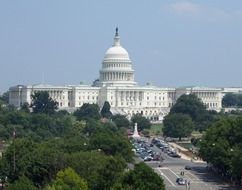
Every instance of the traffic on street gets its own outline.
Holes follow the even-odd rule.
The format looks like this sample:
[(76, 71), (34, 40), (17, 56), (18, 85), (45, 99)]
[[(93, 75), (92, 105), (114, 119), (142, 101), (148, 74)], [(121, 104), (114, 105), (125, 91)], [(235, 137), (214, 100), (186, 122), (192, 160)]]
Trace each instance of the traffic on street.
[(162, 177), (165, 183), (167, 190), (222, 190), (236, 190), (236, 188), (232, 188), (229, 184), (224, 182), (218, 177), (212, 173), (207, 169), (207, 163), (203, 162), (182, 159), (180, 154), (178, 150), (162, 139), (154, 138), (153, 139), (137, 140), (132, 142), (134, 149), (133, 149), (137, 157), (137, 162), (144, 161), (148, 165), (153, 168), (155, 172)]

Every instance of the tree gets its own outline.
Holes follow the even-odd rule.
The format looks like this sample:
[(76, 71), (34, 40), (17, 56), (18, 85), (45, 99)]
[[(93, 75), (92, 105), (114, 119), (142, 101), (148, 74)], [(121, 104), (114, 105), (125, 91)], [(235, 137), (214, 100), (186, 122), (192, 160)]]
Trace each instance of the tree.
[(222, 101), (222, 106), (225, 107), (242, 107), (242, 94), (227, 93), (223, 98)]
[(194, 128), (194, 124), (190, 116), (180, 113), (175, 113), (173, 114), (168, 114), (165, 118), (163, 122), (164, 126), (163, 129), (163, 135), (167, 137), (172, 137), (179, 138), (180, 141), (182, 137), (186, 137), (190, 136)]
[(185, 95), (180, 96), (174, 105), (171, 109), (170, 112), (171, 114), (176, 113), (180, 113), (187, 114), (191, 117), (193, 121), (195, 121), (199, 115), (204, 113), (207, 111), (206, 108), (206, 107), (202, 102), (195, 94), (191, 94), (187, 95), (183, 94)]
[(49, 95), (47, 91), (38, 91), (40, 92), (35, 92), (35, 93), (31, 95), (32, 101), (31, 107), (33, 108), (33, 112), (36, 113), (42, 113), (49, 114), (53, 114), (58, 107), (57, 108), (58, 103), (51, 98), (50, 99)]
[(100, 119), (99, 106), (96, 104), (90, 104), (86, 103), (84, 104), (78, 109), (74, 112), (74, 116), (76, 116), (78, 120), (82, 120), (95, 119), (97, 120)]
[(123, 128), (121, 127), (125, 128), (129, 128), (129, 121), (126, 117), (126, 116), (118, 114), (117, 115), (113, 115), (111, 118), (114, 123), (115, 123), (118, 128)]
[(6, 92), (5, 92), (1, 95), (0, 96), (0, 102), (2, 102), (4, 104), (8, 104), (9, 102), (9, 91)]
[(171, 109), (169, 114), (180, 113), (189, 115), (194, 123), (195, 127), (196, 130), (203, 131), (207, 129), (210, 125), (212, 123), (217, 120), (217, 119), (219, 116), (220, 115), (215, 112), (206, 110), (206, 107), (201, 101), (195, 94), (191, 94), (187, 95), (183, 95), (179, 97), (177, 101)]
[(27, 113), (30, 113), (29, 105), (26, 101), (21, 107), (21, 111), (23, 111)]
[(78, 152), (66, 155), (65, 156), (66, 163), (69, 167), (73, 168), (76, 172), (88, 182), (88, 186), (93, 190), (108, 189), (113, 185), (115, 181), (117, 181), (119, 177), (123, 172), (126, 165), (125, 161), (121, 158), (120, 157), (108, 156), (104, 154), (102, 150), (96, 150), (98, 149), (86, 152)]
[(105, 101), (101, 111), (102, 118), (103, 117), (108, 119), (111, 118), (112, 114), (110, 110), (111, 107), (108, 101)]
[(86, 181), (79, 176), (72, 168), (69, 167), (63, 170), (58, 172), (57, 175), (56, 179), (53, 181), (51, 185), (47, 186), (46, 190), (88, 190), (88, 187)]
[(10, 186), (7, 187), (7, 190), (37, 190), (37, 187), (35, 187), (31, 180), (30, 181), (27, 177), (23, 176), (21, 177), (13, 183), (8, 185)]
[(130, 171), (124, 174), (120, 181), (115, 184), (114, 185), (112, 189), (113, 190), (131, 190), (135, 189), (140, 190), (165, 190), (165, 186), (162, 178), (157, 174), (148, 166), (144, 163), (142, 162), (140, 163), (135, 165), (134, 170), (130, 170)]
[(208, 128), (200, 143), (200, 148), (199, 152), (202, 158), (212, 165), (219, 173), (232, 177), (239, 180), (241, 179), (242, 169), (242, 158), (241, 160), (242, 152), (242, 117), (235, 118), (231, 117), (228, 118), (224, 117), (218, 121), (213, 124), (210, 128)]
[(127, 161), (132, 161), (133, 154), (132, 152), (132, 148), (129, 141), (128, 142), (128, 138), (124, 137), (121, 133), (114, 132), (111, 130), (107, 128), (101, 128), (97, 130), (96, 130), (94, 134), (90, 137), (90, 148), (96, 150), (100, 149), (101, 150), (106, 154), (109, 155), (117, 156), (117, 155), (122, 157)]
[(137, 123), (138, 127), (138, 130), (141, 131), (144, 129), (149, 129), (151, 126), (150, 120), (146, 118), (140, 114), (136, 114), (132, 116), (131, 120), (134, 126), (134, 123)]

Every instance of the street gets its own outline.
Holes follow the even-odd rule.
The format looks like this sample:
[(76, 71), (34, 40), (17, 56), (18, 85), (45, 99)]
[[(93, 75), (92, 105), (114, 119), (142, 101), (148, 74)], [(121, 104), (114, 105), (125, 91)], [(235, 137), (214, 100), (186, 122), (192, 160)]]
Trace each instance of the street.
[[(160, 162), (158, 161), (154, 161), (146, 162), (149, 166), (153, 168), (155, 172), (163, 178), (167, 190), (238, 190), (235, 188), (233, 188), (228, 184), (224, 182), (218, 177), (212, 173), (207, 170), (207, 164), (203, 162), (191, 162), (191, 160), (186, 160), (179, 158), (174, 158), (169, 156), (158, 148), (155, 145), (152, 150), (159, 152), (164, 160)], [(176, 182), (177, 178), (183, 178), (187, 183), (183, 185), (180, 185)], [(185, 170), (185, 166), (189, 166), (189, 170)]]

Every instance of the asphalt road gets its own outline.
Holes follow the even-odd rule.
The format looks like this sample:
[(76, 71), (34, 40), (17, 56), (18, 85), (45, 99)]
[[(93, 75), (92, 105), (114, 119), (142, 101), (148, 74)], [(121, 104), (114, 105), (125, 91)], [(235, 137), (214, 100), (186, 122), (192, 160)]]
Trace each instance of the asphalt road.
[[(155, 146), (151, 148), (156, 152), (160, 152), (164, 160), (161, 162), (153, 161), (149, 162), (145, 162), (154, 169), (164, 180), (166, 187), (167, 190), (238, 190), (235, 188), (233, 188), (228, 184), (224, 182), (218, 177), (212, 173), (208, 171), (206, 167), (208, 165), (205, 163), (196, 163), (186, 160), (179, 158), (173, 158), (164, 153), (158, 148)], [(182, 177), (186, 180), (190, 182), (190, 187), (187, 185), (179, 185), (179, 184), (175, 182), (178, 177)], [(191, 166), (191, 170), (185, 170), (185, 169), (186, 164), (187, 165)], [(180, 173), (184, 172), (184, 173), (183, 177)]]

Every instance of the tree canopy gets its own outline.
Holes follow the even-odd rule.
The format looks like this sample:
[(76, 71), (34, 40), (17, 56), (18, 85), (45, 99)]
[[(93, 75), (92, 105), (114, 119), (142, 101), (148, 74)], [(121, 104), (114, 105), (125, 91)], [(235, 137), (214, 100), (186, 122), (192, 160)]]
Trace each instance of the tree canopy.
[[(0, 140), (4, 143), (2, 156), (0, 160), (0, 178), (3, 179), (8, 175), (8, 185), (3, 186), (13, 190), (18, 189), (44, 189), (48, 190), (81, 189), (85, 189), (89, 188), (93, 190), (107, 189), (108, 190), (115, 188), (115, 184), (119, 183), (123, 176), (127, 174), (127, 162), (133, 162), (133, 154), (131, 144), (127, 136), (122, 127), (128, 125), (126, 118), (119, 116), (114, 118), (117, 124), (121, 121), (121, 125), (117, 127), (114, 121), (110, 120), (100, 120), (99, 107), (94, 104), (88, 104), (81, 108), (74, 114), (61, 111), (48, 114), (42, 112), (30, 113), (26, 108), (29, 106), (24, 106), (19, 110), (9, 106), (2, 106), (0, 110)], [(156, 183), (160, 186), (160, 180)], [(149, 175), (146, 179), (150, 180)]]
[(141, 162), (141, 163), (135, 165), (134, 170), (130, 170), (129, 172), (125, 173), (120, 182), (115, 184), (115, 186), (111, 189), (116, 190), (116, 189), (123, 190), (131, 190), (135, 189), (142, 190), (165, 190), (165, 186), (162, 178), (156, 173), (148, 166), (144, 163)]
[(35, 187), (31, 180), (30, 181), (27, 177), (23, 176), (21, 177), (13, 183), (8, 186), (7, 189), (8, 190), (37, 190), (37, 187)]
[(208, 128), (210, 124), (217, 120), (220, 116), (214, 111), (208, 111), (206, 108), (206, 107), (201, 101), (195, 94), (191, 94), (187, 95), (183, 94), (185, 95), (180, 96), (177, 101), (172, 107), (168, 115), (170, 115), (178, 113), (185, 114), (190, 116), (194, 124), (194, 129), (199, 131), (203, 131), (207, 129)]
[(0, 96), (0, 103), (7, 104), (9, 103), (9, 91), (5, 92), (1, 95)]
[(105, 101), (103, 106), (101, 110), (101, 113), (102, 117), (107, 118), (107, 119), (111, 118), (112, 114), (110, 110), (111, 107), (108, 101)]
[(228, 93), (223, 97), (222, 102), (222, 106), (225, 107), (242, 107), (242, 94)]
[(236, 178), (240, 180), (242, 173), (242, 159), (241, 161), (242, 155), (242, 117), (233, 118), (229, 117), (230, 118), (225, 118), (221, 119), (213, 124), (210, 128), (208, 128), (200, 143), (200, 153), (201, 157), (209, 163), (213, 165), (214, 169), (223, 174), (232, 177)]
[(45, 190), (88, 190), (88, 186), (85, 180), (80, 177), (72, 168), (69, 167), (65, 169), (58, 172), (57, 175), (56, 179), (52, 181), (51, 185), (48, 185)]
[(131, 120), (134, 126), (135, 123), (137, 123), (138, 126), (138, 130), (141, 131), (144, 129), (149, 129), (151, 126), (150, 120), (146, 118), (140, 114), (136, 114), (132, 116)]
[(76, 116), (78, 120), (82, 120), (95, 119), (100, 119), (101, 116), (100, 115), (99, 111), (100, 109), (98, 105), (96, 104), (92, 104), (84, 103), (81, 107), (74, 112), (74, 116)]
[(173, 137), (181, 139), (183, 137), (187, 137), (191, 135), (191, 133), (194, 129), (194, 124), (190, 116), (185, 114), (179, 113), (173, 113), (175, 114), (170, 114), (166, 116), (163, 122), (164, 125), (163, 130), (163, 135), (167, 137)]
[(114, 123), (115, 123), (118, 128), (123, 128), (121, 127), (125, 128), (129, 128), (130, 126), (128, 125), (130, 125), (129, 121), (126, 117), (126, 116), (118, 114), (117, 115), (113, 115), (111, 118)]
[(52, 99), (49, 95), (47, 91), (38, 91), (40, 92), (35, 92), (35, 93), (31, 95), (32, 101), (31, 107), (33, 108), (33, 113), (38, 113), (53, 114), (58, 107), (58, 103)]
[(193, 119), (191, 120), (196, 120), (199, 116), (199, 115), (204, 113), (207, 111), (206, 108), (206, 107), (202, 102), (195, 94), (191, 94), (187, 95), (184, 94), (179, 97), (176, 102), (172, 107), (170, 111), (171, 114), (176, 113), (180, 113), (187, 114)]

